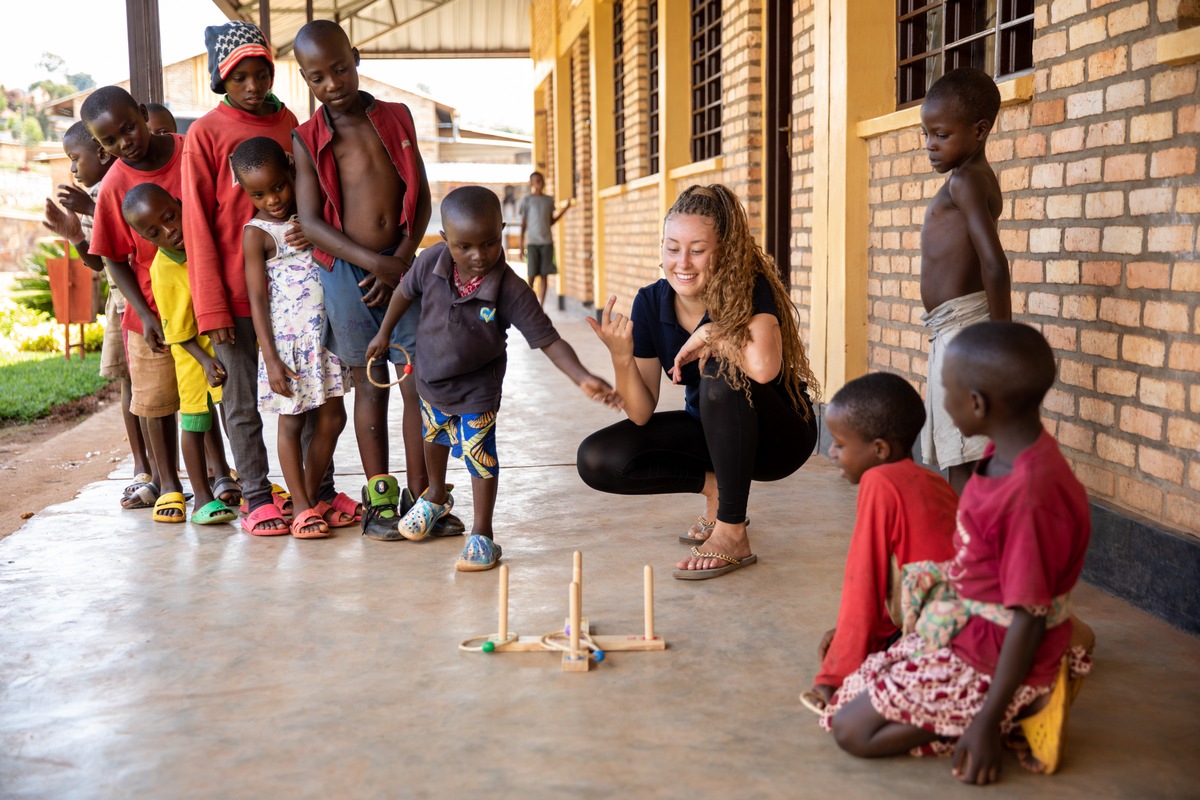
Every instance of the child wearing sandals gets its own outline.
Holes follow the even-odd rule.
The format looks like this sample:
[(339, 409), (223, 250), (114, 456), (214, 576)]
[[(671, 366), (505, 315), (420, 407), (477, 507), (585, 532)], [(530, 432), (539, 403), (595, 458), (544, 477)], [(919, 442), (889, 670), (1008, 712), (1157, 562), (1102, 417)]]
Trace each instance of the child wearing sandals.
[(878, 372), (848, 382), (831, 400), (824, 416), (832, 439), (829, 454), (844, 479), (859, 486), (855, 527), (849, 544), (836, 627), (825, 633), (817, 651), (822, 664), (811, 689), (800, 698), (806, 706), (819, 712), (846, 678), (873, 652), (883, 650), (899, 638), (900, 568), (918, 561), (944, 562), (955, 556), (952, 543), (958, 499), (948, 482), (937, 473), (915, 464), (911, 451), (926, 419), (922, 397), (899, 375)]
[[(163, 331), (162, 345), (168, 348), (174, 360), (174, 374), (179, 396), (181, 443), (185, 466), (195, 497), (191, 521), (198, 524), (222, 524), (236, 519), (236, 513), (215, 496), (209, 485), (208, 462), (211, 458), (217, 475), (230, 474), (218, 425), (213, 423), (214, 404), (221, 402), (220, 386), (226, 379), (225, 369), (216, 358), (208, 338), (199, 334), (192, 307), (183, 233), (181, 203), (165, 189), (155, 183), (142, 183), (131, 188), (123, 198), (121, 211), (129, 226), (158, 249), (149, 269), (153, 295)], [(155, 508), (155, 522), (184, 523), (185, 499), (181, 492), (168, 492), (160, 497)], [(171, 509), (178, 513), (160, 514), (161, 508)]]
[[(342, 367), (336, 356), (322, 346), (321, 339), (325, 321), (323, 288), (309, 247), (298, 251), (285, 240), (295, 220), (294, 169), (284, 149), (270, 137), (255, 137), (240, 144), (231, 155), (233, 173), (259, 213), (244, 226), (243, 241), (247, 284), (253, 321), (260, 348), (258, 375), (259, 411), (278, 414), (279, 461), (292, 497), (294, 515), (289, 528), (295, 538), (323, 538), (330, 535), (331, 505), (318, 499), (322, 479), (330, 465), (338, 438), (346, 424)], [(306, 453), (300, 440), (309, 416), (315, 419), (316, 427)], [(350, 517), (339, 527), (356, 524)]]
[(425, 458), (430, 484), (398, 522), (398, 532), (408, 540), (421, 540), (433, 534), (436, 525), (454, 506), (445, 481), (448, 456), (462, 457), (471, 475), (474, 518), (470, 535), (454, 567), (459, 571), (481, 571), (493, 568), (501, 557), (501, 548), (494, 543), (492, 521), (497, 494), (498, 463), (495, 430), (507, 360), (506, 349), (507, 329), (515, 324), (533, 349), (539, 349), (589, 397), (617, 408), (619, 401), (609, 384), (584, 369), (571, 345), (561, 339), (531, 288), (505, 263), (502, 235), (503, 221), (500, 201), (493, 192), (481, 186), (464, 186), (449, 192), (440, 205), (444, 242), (422, 251), (392, 296), (379, 331), (366, 350), (367, 360), (388, 356), (393, 329), (418, 298), (422, 303), (416, 334), (420, 345), (420, 369), (415, 373), (422, 414)]
[(1085, 647), (1073, 643), (1069, 596), (1079, 577), (1090, 537), (1088, 496), (1040, 421), (1040, 403), (1055, 381), (1055, 358), (1046, 340), (1034, 328), (1008, 322), (984, 322), (965, 328), (948, 347), (943, 374), (946, 410), (964, 435), (985, 435), (991, 440), (959, 503), (953, 560), (940, 564), (924, 562), (908, 566), (903, 581), (905, 636), (887, 650), (869, 656), (858, 670), (848, 676), (820, 717), (822, 727), (833, 732), (839, 747), (858, 757), (953, 754), (953, 774), (967, 783), (987, 784), (998, 778), (1002, 742), (1020, 727), (1033, 751), (1022, 762), (1039, 772), (1054, 772), (1061, 757), (1069, 684), (1091, 671)]

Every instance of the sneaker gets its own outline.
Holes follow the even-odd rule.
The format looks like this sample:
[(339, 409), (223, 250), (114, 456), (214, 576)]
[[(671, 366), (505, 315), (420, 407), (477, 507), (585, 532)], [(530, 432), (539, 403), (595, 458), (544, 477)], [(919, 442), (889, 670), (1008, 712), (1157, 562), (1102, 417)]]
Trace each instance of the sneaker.
[(468, 537), (464, 548), (455, 565), (455, 569), (459, 571), (484, 571), (493, 568), (501, 558), (502, 548), (491, 539), (485, 536), (477, 534), (473, 534)]
[(378, 541), (394, 541), (403, 539), (398, 530), (398, 524), (401, 518), (398, 508), (400, 501), (400, 493), (396, 479), (389, 475), (382, 475), (374, 478), (364, 487), (362, 496), (363, 512), (361, 523), (363, 535)]
[(427, 492), (421, 495), (399, 521), (398, 526), (398, 531), (401, 536), (413, 541), (417, 541), (427, 538), (431, 533), (436, 522), (450, 512), (453, 505), (453, 498), (448, 495), (446, 502), (442, 504), (433, 503), (424, 497)]

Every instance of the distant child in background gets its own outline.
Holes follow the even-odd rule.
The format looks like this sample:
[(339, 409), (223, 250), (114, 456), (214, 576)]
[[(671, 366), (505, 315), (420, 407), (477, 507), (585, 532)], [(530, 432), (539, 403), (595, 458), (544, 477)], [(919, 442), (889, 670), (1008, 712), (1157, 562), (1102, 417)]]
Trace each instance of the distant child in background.
[(493, 521), (499, 464), (496, 450), (495, 427), (507, 362), (507, 329), (514, 324), (534, 349), (540, 349), (591, 398), (614, 406), (620, 403), (610, 385), (586, 370), (569, 344), (562, 340), (530, 290), (504, 261), (502, 210), (494, 192), (476, 185), (454, 189), (441, 201), (442, 242), (423, 251), (391, 299), (383, 324), (366, 351), (368, 359), (386, 354), (394, 327), (419, 297), (422, 301), (417, 335), (421, 345), (421, 369), (415, 375), (421, 403), (429, 487), (399, 522), (399, 531), (406, 539), (419, 540), (432, 534), (435, 523), (454, 506), (445, 483), (448, 456), (462, 457), (471, 475), (474, 517), (471, 533), (455, 566), (460, 572), (492, 569), (501, 557), (501, 547), (494, 543)]
[(980, 321), (1011, 319), (1011, 288), (1008, 261), (998, 235), (997, 222), (1003, 208), (999, 183), (986, 158), (986, 144), (999, 112), (1000, 94), (991, 76), (979, 70), (961, 67), (947, 73), (930, 88), (921, 107), (922, 128), (930, 161), (936, 173), (951, 175), (928, 205), (921, 233), (921, 296), (925, 311), (922, 320), (931, 331), (926, 399), (927, 423), (922, 434), (922, 454), (927, 464), (948, 471), (950, 485), (960, 494), (987, 443), (985, 436), (968, 437), (956, 428), (943, 407), (942, 364), (947, 347), (960, 330)]
[[(244, 270), (243, 226), (257, 211), (236, 180), (228, 160), (241, 141), (261, 135), (273, 139), (289, 152), (296, 118), (273, 93), (274, 65), (270, 46), (258, 27), (236, 20), (204, 29), (211, 89), (220, 99), (217, 106), (189, 126), (183, 155), (185, 232), (189, 246), (189, 271), (196, 317), (201, 332), (210, 337), (228, 373), (223, 402), (231, 448), (245, 498), (244, 531), (256, 535), (287, 535), (292, 502), (286, 491), (268, 481), (269, 463), (258, 406), (258, 346)], [(354, 502), (344, 496), (329, 519), (344, 523), (354, 513)], [(307, 243), (297, 227), (287, 235), (288, 244), (303, 248)]]
[(177, 123), (171, 111), (164, 105), (157, 103), (146, 103), (146, 107), (148, 114), (148, 126), (153, 134), (171, 133), (178, 133)]
[[(139, 235), (158, 249), (150, 269), (154, 297), (160, 314), (163, 334), (162, 343), (170, 347), (179, 396), (183, 457), (195, 499), (191, 522), (204, 525), (227, 523), (237, 518), (236, 512), (214, 496), (210, 486), (206, 447), (214, 462), (214, 471), (219, 475), (229, 475), (219, 424), (214, 424), (214, 405), (222, 400), (220, 386), (226, 379), (225, 369), (216, 358), (208, 338), (199, 334), (192, 308), (187, 268), (181, 204), (162, 187), (152, 183), (144, 183), (130, 188), (122, 201), (123, 216)], [(181, 492), (162, 495), (156, 508), (155, 521), (178, 523), (184, 521), (185, 499)], [(159, 517), (158, 506), (177, 509), (180, 515)]]
[[(286, 242), (295, 212), (294, 169), (285, 150), (271, 137), (255, 137), (240, 144), (231, 157), (233, 172), (259, 212), (244, 228), (246, 279), (256, 333), (261, 351), (258, 374), (259, 411), (278, 414), (279, 461), (293, 501), (292, 535), (298, 538), (321, 538), (330, 535), (329, 505), (318, 498), (321, 480), (331, 464), (336, 443), (346, 423), (341, 363), (321, 344), (325, 321), (324, 296), (318, 272), (309, 248), (297, 249)], [(309, 418), (315, 418), (315, 432), (305, 452), (300, 437)], [(334, 522), (340, 527), (354, 524), (354, 519)]]
[(555, 202), (553, 196), (545, 194), (545, 179), (542, 173), (534, 171), (530, 176), (530, 193), (520, 201), (518, 212), (522, 221), (519, 240), (520, 256), (527, 261), (527, 277), (536, 294), (539, 304), (544, 305), (549, 276), (557, 273), (551, 228), (573, 204), (573, 199), (568, 199), (562, 209), (555, 211)]
[(1041, 772), (1054, 772), (1061, 758), (1067, 707), (1075, 691), (1069, 684), (1091, 670), (1084, 645), (1073, 645), (1069, 597), (1080, 576), (1091, 533), (1088, 496), (1040, 420), (1040, 404), (1055, 380), (1055, 360), (1049, 344), (1034, 328), (1009, 322), (983, 322), (963, 330), (948, 347), (943, 374), (946, 410), (965, 435), (986, 435), (991, 441), (959, 502), (952, 561), (909, 565), (903, 580), (905, 631), (911, 631), (885, 652), (871, 654), (856, 672), (847, 677), (822, 714), (821, 726), (832, 730), (839, 746), (859, 758), (903, 754), (953, 754), (953, 773), (966, 783), (987, 784), (998, 778), (1002, 740), (1020, 726), (1033, 752), (1024, 764)]
[[(401, 541), (397, 522), (429, 484), (421, 440), (421, 416), (414, 381), (400, 383), (407, 486), (403, 492), (390, 472), (388, 431), (389, 390), (371, 384), (367, 377), (367, 347), (381, 325), (392, 290), (411, 266), (432, 214), (429, 187), (412, 117), (407, 105), (378, 100), (359, 89), (358, 56), (342, 27), (330, 20), (317, 20), (304, 25), (295, 37), (294, 49), (303, 78), (323, 107), (295, 131), (297, 205), (305, 233), (314, 245), (313, 260), (320, 266), (327, 316), (325, 344), (353, 376), (355, 430), (362, 467), (367, 480), (362, 492), (362, 528), (364, 536), (381, 541)], [(415, 315), (395, 328), (393, 342), (407, 350), (417, 366), (425, 361), (418, 355)], [(459, 535), (464, 527), (455, 516), (440, 521), (439, 535)], [(395, 350), (386, 354), (399, 375), (404, 357)]]
[(96, 89), (83, 103), (79, 113), (92, 136), (110, 154), (119, 158), (101, 184), (90, 251), (105, 257), (110, 275), (126, 298), (127, 306), (123, 316), (129, 372), (132, 385), (130, 412), (146, 420), (147, 434), (158, 482), (147, 486), (143, 496), (155, 498), (155, 519), (178, 517), (182, 522), (185, 514), (176, 502), (164, 500), (159, 491), (173, 497), (182, 491), (178, 473), (178, 445), (175, 415), (180, 408), (174, 361), (163, 341), (162, 323), (153, 297), (150, 268), (158, 249), (141, 237), (126, 221), (121, 211), (125, 195), (133, 186), (150, 181), (163, 187), (172, 198), (180, 196), (183, 138), (175, 134), (151, 134), (147, 123), (148, 113), (127, 91), (115, 85)]
[(507, 184), (504, 188), (504, 195), (502, 199), (502, 209), (505, 226), (504, 237), (506, 252), (512, 245), (513, 237), (519, 237), (519, 229), (521, 220), (515, 187)]
[[(117, 159), (100, 147), (83, 122), (75, 122), (63, 136), (63, 148), (70, 161), (70, 170), (76, 185), (62, 184), (58, 186), (57, 198), (61, 207), (46, 199), (44, 226), (73, 245), (86, 265), (98, 272), (104, 271), (103, 259), (89, 251), (96, 204), (102, 181)], [(101, 349), (100, 376), (120, 381), (122, 416), (134, 461), (134, 480), (123, 492), (120, 502), (123, 508), (151, 508), (158, 496), (152, 487), (159, 485), (155, 465), (147, 453), (145, 424), (129, 410), (132, 392), (122, 332), (122, 318), (125, 308), (125, 300), (114, 280), (110, 279), (108, 296), (105, 305), (105, 331)]]
[(954, 532), (957, 495), (940, 475), (914, 463), (911, 450), (925, 421), (923, 400), (907, 381), (895, 374), (878, 372), (848, 382), (828, 403), (825, 419), (832, 439), (829, 454), (844, 479), (859, 486), (856, 525), (849, 544), (836, 627), (825, 634), (818, 649), (821, 666), (812, 689), (800, 698), (812, 711), (822, 709), (845, 678), (860, 666), (869, 654), (883, 650), (899, 637), (903, 619), (900, 610), (900, 577), (903, 566), (918, 561), (947, 561), (955, 555), (951, 540)]

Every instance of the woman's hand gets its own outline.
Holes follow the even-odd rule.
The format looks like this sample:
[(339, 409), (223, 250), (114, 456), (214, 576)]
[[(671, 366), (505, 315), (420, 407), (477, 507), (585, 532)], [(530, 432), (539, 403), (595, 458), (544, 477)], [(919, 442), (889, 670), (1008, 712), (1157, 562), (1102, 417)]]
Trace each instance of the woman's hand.
[(613, 310), (617, 297), (611, 294), (602, 312), (600, 323), (591, 317), (587, 317), (586, 321), (609, 351), (614, 362), (633, 358), (632, 320), (619, 314), (615, 314)]
[(682, 377), (682, 367), (698, 359), (701, 372), (712, 353), (708, 345), (708, 336), (712, 323), (707, 323), (697, 329), (684, 344), (676, 355), (673, 367), (669, 370), (673, 383), (680, 384)]

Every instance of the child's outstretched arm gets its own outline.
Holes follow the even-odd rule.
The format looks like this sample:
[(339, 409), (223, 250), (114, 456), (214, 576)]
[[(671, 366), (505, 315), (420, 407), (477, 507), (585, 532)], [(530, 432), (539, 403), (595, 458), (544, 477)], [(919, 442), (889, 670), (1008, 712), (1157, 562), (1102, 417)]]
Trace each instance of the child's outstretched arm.
[(220, 361), (206, 352), (200, 345), (196, 339), (193, 338), (178, 344), (198, 362), (204, 370), (208, 384), (212, 387), (219, 387), (225, 382), (227, 374), (223, 365)]
[(587, 396), (616, 410), (620, 410), (622, 406), (621, 398), (606, 381), (587, 371), (580, 361), (573, 348), (561, 338), (542, 348), (543, 353), (565, 374), (573, 380)]
[(553, 225), (574, 205), (574, 198), (568, 198), (560, 210), (552, 214), (550, 224)]
[(986, 188), (978, 174), (969, 172), (954, 175), (949, 184), (951, 199), (967, 219), (968, 233), (978, 257), (991, 319), (1001, 321), (1011, 320), (1011, 283), (1008, 260), (999, 238), (996, 221), (989, 208)]
[(1014, 618), (1005, 635), (995, 672), (983, 706), (957, 743), (952, 761), (953, 774), (965, 783), (983, 785), (997, 780), (1001, 761), (1001, 747), (1000, 722), (1015, 692), (1025, 679), (1046, 629), (1046, 617), (1033, 615), (1023, 608), (1014, 608)]
[(260, 228), (248, 226), (243, 229), (243, 244), (245, 263), (245, 274), (253, 324), (272, 392), (282, 397), (293, 397), (288, 379), (295, 379), (299, 376), (279, 358), (269, 311), (269, 297), (266, 273), (266, 254), (269, 247), (274, 248), (274, 242), (266, 232)]
[(94, 255), (89, 252), (88, 243), (84, 236), (82, 226), (77, 213), (69, 209), (65, 211), (61, 209), (48, 197), (45, 204), (43, 226), (47, 229), (66, 240), (75, 248), (84, 264), (96, 272), (102, 272), (104, 268), (103, 261), (98, 255)]
[(390, 345), (390, 340), (395, 326), (412, 305), (412, 301), (397, 290), (393, 293), (379, 331), (369, 344), (366, 353), (367, 360), (384, 357), (387, 355)]

